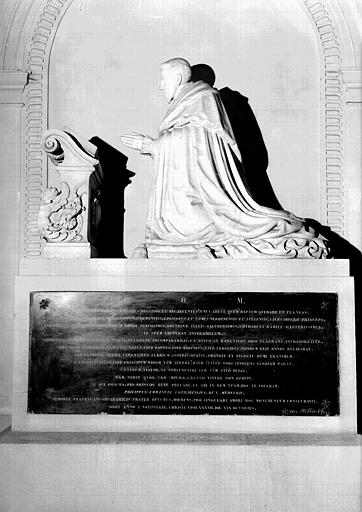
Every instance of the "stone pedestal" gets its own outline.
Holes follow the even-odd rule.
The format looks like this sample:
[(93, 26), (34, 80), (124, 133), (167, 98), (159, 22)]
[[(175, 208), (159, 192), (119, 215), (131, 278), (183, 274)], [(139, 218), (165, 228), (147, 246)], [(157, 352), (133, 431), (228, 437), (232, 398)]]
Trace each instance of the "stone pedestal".
[[(135, 261), (121, 260), (99, 261), (78, 260), (77, 270), (67, 261), (53, 260), (38, 268), (26, 262), (22, 267), (23, 276), (17, 279), (17, 304), (13, 415), (12, 425), (15, 430), (156, 432), (229, 434), (234, 433), (301, 433), (356, 432), (355, 346), (353, 304), (353, 279), (348, 276), (348, 263), (343, 261), (270, 260), (267, 265), (252, 260), (227, 262), (173, 261), (166, 267), (162, 261)], [(125, 370), (120, 365), (106, 371), (98, 383), (89, 375), (85, 381), (85, 365), (99, 363), (101, 372), (109, 366), (109, 357), (115, 365), (120, 359), (136, 357), (133, 352), (122, 356), (114, 343), (128, 343), (142, 335), (145, 348), (159, 339), (160, 364), (165, 365), (173, 353), (162, 355), (162, 343), (181, 337), (188, 343), (189, 335), (177, 329), (178, 310), (174, 310), (175, 326), (167, 333), (162, 320), (169, 314), (170, 300), (191, 301), (186, 313), (198, 319), (200, 306), (196, 307), (201, 295), (208, 305), (208, 293), (213, 302), (215, 313), (210, 321), (216, 332), (224, 303), (218, 303), (218, 296), (239, 301), (234, 307), (249, 308), (249, 320), (241, 326), (235, 312), (226, 311), (230, 318), (227, 337), (237, 332), (241, 344), (236, 354), (254, 354), (256, 358), (266, 357), (268, 364), (276, 362), (275, 371), (284, 366), (282, 358), (292, 358), (300, 350), (293, 340), (293, 333), (304, 342), (305, 354), (314, 349), (308, 336), (323, 346), (324, 315), (299, 304), (293, 313), (293, 303), (303, 296), (304, 304), (315, 301), (318, 294), (321, 309), (333, 296), (337, 306), (337, 316), (330, 326), (339, 325), (335, 340), (338, 365), (338, 407), (334, 410), (327, 402), (316, 410), (307, 406), (314, 397), (301, 393), (306, 405), (302, 410), (288, 406), (274, 414), (259, 412), (233, 415), (225, 412), (192, 415), (165, 410), (163, 415), (141, 413), (133, 414), (128, 409), (120, 415), (108, 408), (108, 414), (100, 414), (104, 409), (79, 406), (97, 400), (130, 401), (122, 391), (120, 395), (103, 394), (104, 387), (117, 385), (115, 374), (127, 381)], [(28, 402), (28, 385), (37, 386), (38, 379), (29, 376), (29, 364), (39, 351), (40, 343), (49, 352), (53, 370), (57, 371), (56, 365), (74, 361), (66, 379), (74, 391), (65, 395), (56, 383), (47, 382), (39, 387), (35, 401)], [(139, 321), (141, 312), (134, 311), (125, 323), (120, 317), (135, 294), (146, 308), (151, 307), (148, 317), (163, 312), (153, 329)], [(195, 343), (201, 343), (206, 328), (213, 335), (208, 322), (200, 317), (198, 329), (194, 326)], [(256, 352), (243, 345), (242, 337), (250, 338), (249, 329), (254, 332)], [(293, 351), (284, 349), (278, 322), (286, 322), (285, 337)], [(290, 308), (278, 312), (278, 302), (283, 295), (291, 297)], [(150, 296), (160, 303), (156, 314), (147, 301)], [(267, 297), (267, 310), (259, 304), (257, 294)], [(57, 407), (43, 407), (43, 400), (56, 400)], [(44, 379), (50, 363), (47, 358), (42, 374)], [(310, 367), (301, 367), (297, 361), (298, 371), (308, 373)], [(195, 364), (189, 359), (183, 365), (184, 370)], [(279, 333), (272, 348), (274, 329)], [(219, 349), (215, 356), (220, 366), (221, 357)], [(152, 355), (147, 366), (157, 364)], [(226, 383), (218, 390), (228, 392)], [(29, 332), (33, 344), (30, 352)], [(263, 390), (263, 398), (271, 398)], [(181, 364), (177, 355), (175, 365)], [(103, 303), (106, 294), (108, 307)], [(267, 344), (263, 348), (259, 338)], [(117, 307), (112, 299), (117, 296)], [(275, 307), (270, 307), (274, 297)], [(163, 376), (168, 387), (168, 377)]]
[(86, 148), (81, 146), (77, 139), (66, 132), (58, 130), (49, 130), (44, 133), (42, 140), (42, 147), (56, 167), (59, 173), (61, 182), (61, 188), (50, 187), (45, 191), (39, 212), (38, 223), (43, 240), (44, 258), (85, 258), (90, 257), (90, 244), (88, 240), (89, 192), (89, 178), (98, 162), (94, 157), (96, 148), (88, 142)]
[[(17, 285), (16, 342), (14, 364), (14, 391), (12, 429), (0, 434), (0, 457), (2, 461), (4, 491), (0, 493), (0, 508), (10, 512), (21, 510), (97, 512), (101, 508), (107, 511), (141, 512), (173, 510), (179, 512), (218, 512), (225, 509), (231, 512), (293, 511), (298, 512), (359, 512), (361, 506), (360, 495), (361, 444), (355, 428), (355, 400), (353, 284), (347, 261), (266, 260), (169, 262), (145, 260), (141, 261), (78, 259), (76, 271), (73, 262), (63, 258), (38, 261), (22, 260)], [(310, 293), (314, 292), (338, 294), (338, 312), (341, 416), (333, 417), (217, 417), (212, 415), (192, 417), (167, 416), (28, 414), (27, 409), (29, 346), (29, 292), (60, 291), (66, 292), (134, 290), (139, 292), (170, 291), (224, 291), (281, 293)]]
[(4, 491), (0, 493), (0, 509), (5, 512), (63, 512), (67, 511), (88, 512), (169, 512), (266, 512), (360, 512), (361, 442), (357, 435), (245, 435), (223, 436), (118, 434), (114, 433), (25, 433), (7, 432), (0, 436), (0, 456), (3, 473), (0, 478)]

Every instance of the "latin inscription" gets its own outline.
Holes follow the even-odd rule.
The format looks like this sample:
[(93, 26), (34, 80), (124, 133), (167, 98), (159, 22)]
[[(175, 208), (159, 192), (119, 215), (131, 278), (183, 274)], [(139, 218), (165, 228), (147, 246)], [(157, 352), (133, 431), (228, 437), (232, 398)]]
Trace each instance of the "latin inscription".
[(28, 412), (40, 414), (155, 414), (266, 415), (303, 415), (310, 416), (335, 415), (339, 413), (338, 390), (337, 296), (333, 294), (309, 293), (294, 293), (120, 292), (32, 292), (30, 308), (30, 363)]

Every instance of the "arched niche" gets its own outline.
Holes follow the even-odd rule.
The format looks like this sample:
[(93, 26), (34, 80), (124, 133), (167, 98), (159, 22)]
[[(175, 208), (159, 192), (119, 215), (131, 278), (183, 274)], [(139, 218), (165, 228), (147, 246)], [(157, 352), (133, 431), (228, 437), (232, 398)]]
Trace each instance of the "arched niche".
[[(41, 257), (41, 247), (36, 225), (36, 218), (42, 191), (49, 181), (47, 163), (39, 148), (40, 134), (49, 127), (70, 126), (86, 137), (99, 136), (122, 151), (117, 134), (133, 129), (156, 134), (157, 125), (165, 106), (157, 90), (159, 61), (181, 54), (193, 62), (206, 62), (213, 66), (217, 74), (216, 87), (228, 86), (248, 96), (256, 114), (269, 150), (270, 160), (269, 175), (282, 204), (299, 215), (313, 217), (344, 235), (343, 162), (343, 141), (342, 118), (344, 101), (341, 74), (342, 66), (351, 65), (354, 58), (348, 29), (339, 16), (334, 1), (296, 0), (281, 0), (254, 2), (222, 1), (205, 5), (176, 0), (162, 4), (148, 0), (141, 3), (108, 1), (106, 10), (102, 1), (66, 0), (48, 0), (36, 8), (39, 12), (27, 55), (29, 82), (25, 92), (25, 107), (24, 132), (26, 145), (24, 187), (24, 225), (23, 252), (26, 257)], [(126, 197), (126, 250), (127, 254), (142, 236), (148, 189), (150, 185), (151, 163), (136, 154), (129, 153), (129, 167), (136, 175)]]

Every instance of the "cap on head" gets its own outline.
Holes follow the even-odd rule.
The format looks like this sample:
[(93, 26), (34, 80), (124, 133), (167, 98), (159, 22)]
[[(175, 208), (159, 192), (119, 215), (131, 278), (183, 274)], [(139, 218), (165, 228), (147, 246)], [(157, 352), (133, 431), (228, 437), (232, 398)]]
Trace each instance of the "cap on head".
[(182, 83), (186, 83), (190, 80), (191, 76), (191, 66), (188, 61), (182, 58), (174, 58), (164, 62), (161, 64), (161, 68), (168, 68), (174, 72), (180, 74), (182, 77)]

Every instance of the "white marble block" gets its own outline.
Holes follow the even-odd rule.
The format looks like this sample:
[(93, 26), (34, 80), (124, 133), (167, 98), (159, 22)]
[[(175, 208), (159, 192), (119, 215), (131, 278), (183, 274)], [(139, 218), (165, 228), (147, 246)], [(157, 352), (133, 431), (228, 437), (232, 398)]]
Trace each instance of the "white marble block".
[[(265, 270), (265, 276), (256, 276), (251, 267), (233, 264), (233, 273), (226, 273), (221, 261), (218, 272), (215, 268), (210, 272), (208, 265), (202, 270), (202, 262), (194, 262), (197, 267), (193, 272), (191, 262), (178, 262), (178, 271), (165, 272), (161, 261), (150, 265), (145, 280), (145, 261), (138, 270), (134, 261), (121, 261), (118, 268), (115, 260), (104, 267), (102, 273), (96, 272), (84, 264), (80, 270), (81, 275), (44, 276), (30, 275), (19, 277), (17, 281), (16, 314), (16, 339), (14, 364), (13, 411), (12, 429), (16, 430), (41, 431), (99, 431), (220, 434), (243, 433), (333, 433), (356, 432), (356, 407), (355, 354), (353, 279), (346, 275), (346, 270), (341, 263), (331, 261), (324, 269), (324, 275), (316, 275), (315, 268), (319, 262), (310, 262), (310, 272), (306, 261), (302, 262), (303, 272), (296, 271), (297, 262), (293, 262), (295, 272), (286, 272), (284, 276)], [(55, 343), (72, 338), (73, 326), (83, 325), (80, 345), (92, 338), (94, 325), (81, 310), (86, 299), (84, 292), (92, 292), (92, 296), (113, 292), (152, 293), (161, 301), (177, 294), (218, 293), (241, 295), (264, 293), (270, 301), (274, 294), (332, 294), (337, 302), (336, 335), (339, 382), (338, 392), (339, 413), (311, 415), (307, 410), (296, 416), (291, 410), (279, 415), (247, 414), (242, 415), (216, 414), (92, 414), (75, 414), (70, 410), (65, 413), (28, 413), (28, 385), (29, 363), (30, 296), (31, 292), (50, 297), (48, 301), (37, 301), (39, 307), (44, 302), (43, 320), (46, 324), (47, 305), (53, 301), (53, 294), (61, 307), (57, 316), (65, 322), (60, 310), (65, 306), (64, 315), (71, 313), (68, 330), (56, 335), (58, 340), (48, 337), (48, 343)], [(105, 327), (99, 330), (99, 347), (95, 343), (94, 350), (104, 350), (102, 344), (106, 335), (108, 316), (116, 315), (122, 311), (114, 310), (109, 302), (109, 314), (100, 314), (96, 323)], [(304, 368), (303, 379), (308, 378), (308, 368)], [(269, 267), (278, 266), (278, 262), (271, 261)], [(262, 327), (258, 328), (258, 336), (262, 336)], [(303, 322), (311, 322), (306, 315)], [(99, 314), (95, 309), (91, 316)], [(318, 265), (321, 274), (324, 268)], [(317, 317), (316, 324), (321, 321)]]

